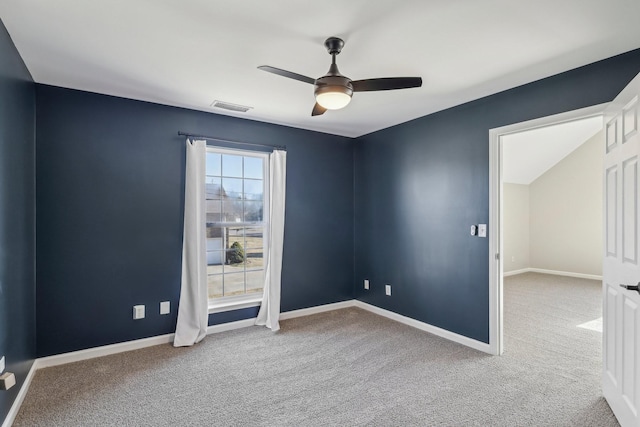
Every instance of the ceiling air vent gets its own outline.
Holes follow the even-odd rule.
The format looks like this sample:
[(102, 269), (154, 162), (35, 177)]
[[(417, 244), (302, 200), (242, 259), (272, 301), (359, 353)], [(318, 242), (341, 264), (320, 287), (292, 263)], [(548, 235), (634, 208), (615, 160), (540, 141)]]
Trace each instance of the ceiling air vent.
[(246, 112), (249, 110), (253, 108), (254, 107), (250, 107), (226, 102), (215, 100), (211, 105), (212, 107), (224, 109), (231, 111), (238, 112)]

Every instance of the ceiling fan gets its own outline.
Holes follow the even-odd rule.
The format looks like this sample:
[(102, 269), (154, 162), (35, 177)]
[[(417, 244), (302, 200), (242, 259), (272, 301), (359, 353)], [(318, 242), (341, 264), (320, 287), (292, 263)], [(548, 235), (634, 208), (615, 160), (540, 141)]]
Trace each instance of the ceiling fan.
[(259, 69), (279, 75), (314, 85), (314, 91), (316, 103), (312, 111), (312, 116), (322, 115), (327, 110), (335, 110), (343, 108), (350, 102), (353, 92), (376, 91), (412, 88), (422, 86), (422, 79), (418, 77), (406, 77), (378, 78), (353, 81), (339, 72), (336, 63), (336, 57), (341, 51), (344, 46), (344, 41), (336, 37), (329, 37), (324, 44), (332, 58), (332, 63), (327, 74), (317, 79), (312, 78), (285, 70), (265, 65), (259, 66)]

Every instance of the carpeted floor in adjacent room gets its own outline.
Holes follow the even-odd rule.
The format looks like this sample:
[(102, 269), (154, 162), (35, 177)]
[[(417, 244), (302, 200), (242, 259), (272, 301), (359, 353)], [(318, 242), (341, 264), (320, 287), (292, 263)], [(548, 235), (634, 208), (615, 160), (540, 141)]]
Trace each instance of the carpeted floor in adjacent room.
[(178, 349), (164, 345), (41, 370), (37, 372), (14, 426), (443, 426), (618, 426), (600, 391), (601, 359), (601, 332), (578, 326), (601, 317), (601, 287), (596, 281), (529, 273), (505, 278), (505, 355), (493, 357), (356, 308), (345, 309), (281, 322), (282, 330), (275, 334), (260, 326), (208, 336), (199, 346)]

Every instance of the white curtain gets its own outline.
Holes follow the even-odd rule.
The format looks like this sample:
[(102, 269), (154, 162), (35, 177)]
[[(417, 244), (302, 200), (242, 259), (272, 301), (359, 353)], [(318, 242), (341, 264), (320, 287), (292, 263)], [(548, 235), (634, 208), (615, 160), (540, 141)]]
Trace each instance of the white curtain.
[(174, 343), (174, 347), (190, 346), (202, 340), (206, 335), (208, 323), (208, 299), (206, 257), (206, 237), (205, 233), (206, 221), (205, 191), (206, 163), (206, 142), (202, 140), (191, 141), (187, 138), (186, 146), (185, 205), (181, 288), (176, 329)]
[(255, 324), (264, 325), (276, 332), (280, 328), (279, 324), (280, 308), (282, 260), (285, 214), (286, 166), (286, 151), (276, 150), (270, 156), (270, 206), (268, 246), (266, 257), (266, 265), (265, 280), (262, 303)]

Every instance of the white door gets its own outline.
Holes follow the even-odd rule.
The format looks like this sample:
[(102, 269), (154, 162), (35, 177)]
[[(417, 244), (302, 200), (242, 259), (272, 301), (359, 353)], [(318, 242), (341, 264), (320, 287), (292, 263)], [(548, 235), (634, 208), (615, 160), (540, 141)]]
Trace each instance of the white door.
[(640, 250), (638, 230), (640, 193), (640, 175), (638, 170), (640, 151), (640, 136), (638, 132), (638, 101), (640, 94), (640, 73), (616, 98), (606, 110), (604, 120), (606, 139), (604, 167), (604, 222), (603, 306), (603, 393), (622, 427), (640, 427), (640, 292), (622, 287), (637, 285), (640, 281)]

